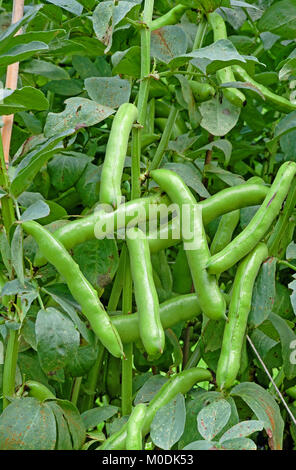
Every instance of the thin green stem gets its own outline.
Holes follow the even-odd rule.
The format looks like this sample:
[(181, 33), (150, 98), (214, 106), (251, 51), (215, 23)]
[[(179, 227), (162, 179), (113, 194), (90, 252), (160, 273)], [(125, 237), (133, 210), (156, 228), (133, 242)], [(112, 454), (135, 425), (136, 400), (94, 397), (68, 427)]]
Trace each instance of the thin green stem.
[(134, 126), (132, 134), (132, 165), (131, 169), (132, 183), (131, 195), (132, 199), (140, 197), (141, 192), (140, 171), (141, 149), (141, 137), (142, 129), (145, 124), (147, 104), (149, 94), (150, 78), (149, 80), (150, 68), (150, 52), (151, 32), (150, 28), (153, 14), (154, 0), (145, 0), (143, 15), (143, 22), (144, 26), (141, 32), (141, 72), (137, 106), (138, 108), (138, 121), (141, 126)]
[(14, 396), (15, 387), (15, 383), (16, 367), (18, 355), (18, 331), (10, 329), (9, 333), (5, 356), (4, 366), (3, 373), (3, 410), (8, 406), (10, 402), (9, 398)]
[(292, 264), (284, 260), (280, 260), (279, 259), (278, 264), (281, 264), (295, 271), (296, 273), (296, 266), (295, 266)]
[(187, 362), (184, 368), (185, 369), (189, 369), (193, 367), (196, 367), (199, 362), (201, 358), (201, 349), (198, 341), (195, 348)]
[[(132, 376), (133, 354), (133, 343), (130, 343), (126, 345), (125, 344), (124, 349), (125, 359), (122, 360), (122, 388), (121, 392), (122, 398), (122, 415), (129, 415), (132, 410)], [(123, 292), (123, 309), (123, 314), (130, 314), (132, 310), (132, 281), (128, 253), (126, 249), (125, 264), (125, 270)]]
[(108, 301), (107, 310), (109, 312), (115, 311), (117, 307), (121, 294), (123, 288), (124, 280), (125, 260), (125, 256), (126, 246), (124, 245), (121, 252), (117, 271), (114, 282), (113, 283), (111, 294)]
[(160, 165), (165, 151), (172, 133), (173, 127), (175, 123), (178, 114), (178, 110), (175, 106), (171, 106), (170, 112), (160, 141), (154, 156), (150, 165), (149, 170), (157, 169)]
[(72, 390), (71, 402), (76, 406), (77, 404), (80, 391), (81, 384), (82, 380), (82, 377), (76, 377), (74, 380), (74, 382)]
[[(10, 228), (14, 222), (15, 218), (13, 204), (11, 199), (8, 195), (1, 198), (1, 207), (4, 224), (5, 229), (8, 237)], [(9, 192), (9, 182), (7, 170), (5, 160), (3, 148), (1, 132), (0, 133), (0, 185), (4, 191)]]
[[(200, 49), (202, 46), (203, 42), (207, 29), (207, 21), (205, 17), (202, 17), (198, 25), (196, 34), (193, 46), (193, 51)], [(190, 62), (187, 69), (187, 74), (193, 75), (192, 70), (193, 72), (194, 67)], [(192, 77), (187, 77), (190, 78)]]
[(93, 406), (95, 396), (96, 388), (102, 365), (104, 357), (105, 349), (100, 343), (99, 345), (99, 349), (95, 364), (94, 364), (89, 373), (85, 384), (85, 388), (87, 391), (87, 395), (84, 396), (82, 407), (82, 412), (92, 408)]

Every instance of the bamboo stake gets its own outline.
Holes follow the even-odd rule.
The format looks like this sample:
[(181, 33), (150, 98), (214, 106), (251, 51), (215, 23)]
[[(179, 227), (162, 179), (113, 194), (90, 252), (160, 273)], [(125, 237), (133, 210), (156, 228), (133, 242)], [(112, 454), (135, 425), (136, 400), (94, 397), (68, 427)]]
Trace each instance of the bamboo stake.
[[(14, 116), (13, 114), (3, 116), (3, 120), (4, 124), (2, 130), (2, 137), (4, 154), (6, 165), (9, 161), (9, 155), (11, 138)], [(18, 62), (11, 64), (7, 67), (6, 82), (6, 88), (14, 90), (17, 88), (17, 84), (19, 67), (19, 63)], [(14, 0), (13, 4), (12, 23), (13, 24), (19, 21), (23, 17), (24, 7), (24, 0)], [(21, 28), (16, 34), (16, 35), (21, 33)]]

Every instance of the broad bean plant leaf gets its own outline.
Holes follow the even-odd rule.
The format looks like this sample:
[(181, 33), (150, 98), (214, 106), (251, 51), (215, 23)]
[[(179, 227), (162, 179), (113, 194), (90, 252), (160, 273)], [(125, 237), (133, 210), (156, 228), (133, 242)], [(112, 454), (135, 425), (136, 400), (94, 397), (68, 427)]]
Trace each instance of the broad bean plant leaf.
[(270, 448), (274, 450), (281, 450), (282, 446), (284, 424), (279, 407), (275, 400), (270, 393), (257, 384), (250, 382), (244, 382), (234, 387), (231, 392), (231, 396), (238, 396), (245, 401), (255, 414), (259, 420), (264, 423), (264, 427), (268, 435)]
[(183, 433), (184, 430), (186, 414), (185, 409), (185, 400), (182, 394), (177, 394), (176, 397), (167, 404), (158, 410), (155, 415), (151, 424), (151, 430), (150, 432), (151, 438), (155, 445), (161, 449), (168, 450), (177, 442)]

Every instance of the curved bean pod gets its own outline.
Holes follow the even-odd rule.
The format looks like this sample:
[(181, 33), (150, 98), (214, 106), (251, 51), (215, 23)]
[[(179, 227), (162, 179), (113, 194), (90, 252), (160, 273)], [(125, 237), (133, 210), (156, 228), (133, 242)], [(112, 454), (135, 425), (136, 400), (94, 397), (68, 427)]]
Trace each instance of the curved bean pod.
[(42, 226), (34, 221), (22, 222), (23, 229), (35, 239), (42, 253), (46, 258), (57, 270), (65, 279), (70, 291), (74, 298), (81, 306), (83, 313), (88, 320), (94, 332), (98, 337), (104, 346), (108, 349), (110, 353), (117, 357), (122, 357), (123, 351), (121, 340), (117, 331), (111, 322), (103, 306), (100, 301), (97, 293), (82, 273), (78, 265), (72, 258), (63, 245), (49, 232)]

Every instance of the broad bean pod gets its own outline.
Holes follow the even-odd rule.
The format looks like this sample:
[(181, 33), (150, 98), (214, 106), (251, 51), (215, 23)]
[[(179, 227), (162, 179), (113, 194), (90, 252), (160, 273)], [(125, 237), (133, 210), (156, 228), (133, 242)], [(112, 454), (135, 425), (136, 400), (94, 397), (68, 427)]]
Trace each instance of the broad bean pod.
[(144, 424), (146, 413), (147, 408), (145, 404), (141, 403), (136, 405), (131, 414), (127, 423), (127, 427), (126, 446), (125, 445), (126, 450), (142, 450), (142, 428)]
[[(178, 175), (170, 170), (161, 169), (151, 171), (151, 176), (158, 185), (167, 193), (171, 200), (179, 206), (182, 220), (181, 224), (183, 241), (185, 242), (184, 237), (185, 229), (190, 231), (188, 240), (184, 243), (184, 247), (191, 273), (195, 290), (198, 296), (200, 305), (202, 310), (209, 318), (216, 319), (224, 318), (226, 307), (225, 301), (219, 289), (215, 276), (209, 275), (205, 267), (207, 262), (210, 257), (210, 252), (208, 246), (202, 218), (202, 208), (196, 201), (189, 189)], [(187, 220), (185, 220), (185, 208), (188, 208)]]
[(139, 229), (135, 227), (127, 230), (127, 244), (129, 252), (131, 271), (134, 286), (135, 298), (138, 311), (140, 337), (150, 360), (158, 358), (163, 352), (165, 344), (165, 337), (163, 328), (160, 320), (158, 295), (154, 283), (153, 276), (153, 272), (148, 242), (143, 232)]
[[(288, 193), (292, 181), (296, 173), (296, 162), (288, 161), (282, 164), (262, 204), (252, 219), (244, 230), (236, 237), (222, 250), (210, 258), (206, 266), (211, 274), (218, 274), (227, 270), (248, 254), (262, 239), (265, 235), (280, 211), (283, 203)], [(246, 185), (247, 189), (250, 186)]]
[(127, 151), (129, 137), (132, 127), (138, 116), (138, 110), (136, 106), (131, 103), (124, 103), (119, 108), (114, 118), (106, 149), (106, 152), (101, 175), (100, 190), (100, 202), (112, 205), (115, 209), (121, 202), (121, 182), (125, 159)]
[[(208, 21), (212, 28), (214, 37), (214, 42), (219, 41), (217, 40), (227, 39), (227, 32), (225, 23), (222, 17), (218, 13), (214, 12), (207, 15)], [(235, 88), (223, 88), (223, 94), (232, 104), (236, 106), (241, 107), (245, 105), (246, 101), (245, 95), (239, 90)], [(235, 77), (230, 65), (217, 71), (216, 76), (220, 84), (231, 82), (235, 82)]]
[(33, 236), (45, 258), (50, 262), (65, 279), (70, 291), (74, 298), (81, 306), (82, 312), (88, 320), (94, 332), (110, 353), (117, 357), (122, 357), (123, 351), (121, 340), (116, 328), (112, 324), (103, 306), (100, 301), (97, 293), (82, 273), (78, 265), (73, 259), (62, 244), (49, 232), (43, 227), (35, 221), (22, 222), (22, 227), (28, 234)]
[(223, 336), (222, 346), (217, 368), (216, 378), (217, 384), (220, 389), (228, 389), (233, 385), (240, 368), (242, 347), (244, 341), (248, 317), (251, 307), (253, 286), (262, 262), (267, 258), (268, 254), (267, 246), (263, 243), (259, 243), (254, 250), (249, 253), (241, 262), (238, 268), (235, 276), (229, 309), (228, 320), (225, 325)]
[(278, 95), (270, 90), (265, 86), (255, 81), (242, 67), (236, 65), (231, 67), (232, 68), (236, 77), (245, 82), (249, 83), (259, 90), (267, 102), (271, 104), (278, 110), (283, 112), (288, 113), (296, 109), (296, 104), (291, 103), (288, 99)]
[[(168, 328), (182, 321), (186, 321), (198, 316), (201, 315), (201, 309), (196, 294), (188, 294), (174, 297), (160, 304), (160, 320), (164, 329)], [(111, 321), (117, 330), (123, 343), (128, 343), (135, 342), (140, 339), (139, 322), (139, 317), (138, 313), (133, 313), (135, 314), (123, 315), (123, 314), (111, 316)]]

